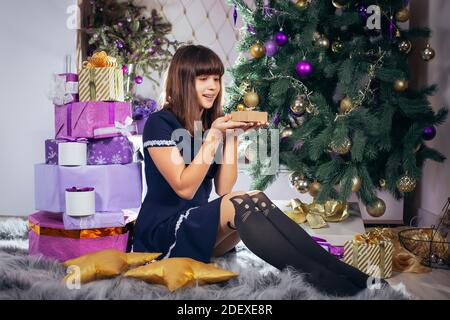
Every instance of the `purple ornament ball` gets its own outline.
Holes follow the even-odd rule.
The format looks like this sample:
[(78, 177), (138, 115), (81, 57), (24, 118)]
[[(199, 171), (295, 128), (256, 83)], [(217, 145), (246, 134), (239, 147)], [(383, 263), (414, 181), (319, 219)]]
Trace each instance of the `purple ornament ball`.
[(277, 53), (278, 49), (277, 43), (273, 40), (269, 40), (265, 43), (265, 47), (266, 55), (269, 56), (273, 56)]
[(281, 31), (279, 32), (277, 32), (274, 37), (276, 44), (278, 44), (280, 46), (285, 45), (288, 41), (288, 35)]
[(127, 66), (125, 65), (123, 65), (122, 68), (122, 70), (124, 74), (128, 74), (129, 71)]
[(310, 62), (306, 60), (300, 60), (296, 65), (296, 71), (298, 75), (302, 78), (306, 78), (308, 76), (312, 73), (312, 66)]
[(364, 5), (360, 5), (357, 9), (358, 15), (363, 18), (367, 18), (367, 9)]
[(156, 51), (153, 47), (151, 49), (150, 47), (147, 51), (149, 55), (153, 55), (157, 52)]
[(157, 45), (161, 45), (162, 41), (160, 38), (156, 38), (154, 41), (154, 44)]
[(134, 78), (136, 79), (134, 79), (136, 84), (142, 84), (143, 80), (142, 76), (139, 76), (139, 75)]
[(423, 129), (423, 139), (426, 140), (432, 140), (436, 135), (436, 128), (433, 126), (428, 126)]
[(119, 41), (117, 41), (116, 46), (118, 49), (123, 49), (124, 45), (123, 42)]

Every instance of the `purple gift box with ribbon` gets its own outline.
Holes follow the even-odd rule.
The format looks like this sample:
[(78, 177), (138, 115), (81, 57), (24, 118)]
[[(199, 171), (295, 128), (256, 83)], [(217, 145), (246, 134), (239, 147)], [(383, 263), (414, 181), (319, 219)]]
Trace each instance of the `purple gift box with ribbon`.
[[(98, 139), (89, 139), (87, 146), (87, 164), (90, 165), (117, 164), (127, 164), (133, 162), (133, 155), (134, 151), (132, 142), (125, 136), (119, 136), (117, 137)], [(45, 163), (54, 165), (58, 164), (58, 144), (61, 143), (79, 141), (85, 141), (84, 138), (63, 138), (61, 139), (49, 139), (45, 141)]]
[(344, 253), (344, 247), (342, 246), (334, 246), (329, 243), (324, 239), (318, 237), (312, 236), (312, 239), (318, 243), (323, 248), (338, 259), (343, 259)]
[[(127, 117), (131, 122), (131, 104), (126, 102), (108, 102), (93, 101), (89, 102), (81, 102), (71, 103), (61, 106), (55, 106), (55, 138), (63, 137), (90, 138), (102, 138), (118, 136), (126, 134), (132, 134), (132, 125), (128, 124)], [(96, 130), (100, 132), (97, 135), (95, 132)]]
[(133, 163), (121, 165), (89, 166), (66, 167), (55, 165), (39, 164), (35, 165), (35, 208), (39, 210), (53, 212), (64, 212), (66, 208), (65, 201), (65, 190), (74, 186), (90, 186), (95, 188), (95, 196), (96, 212), (107, 211), (105, 212), (119, 211), (125, 208), (135, 208), (140, 207), (142, 198), (142, 185), (141, 162), (131, 162)]
[(125, 217), (123, 212), (119, 211), (120, 212), (97, 212), (93, 215), (81, 217), (75, 217), (66, 215), (68, 214), (63, 214), (63, 222), (65, 230), (78, 230), (99, 228), (118, 227), (126, 225), (125, 221)]
[(67, 230), (63, 224), (63, 213), (52, 213), (41, 211), (29, 216), (28, 221), (29, 255), (40, 255), (63, 262), (89, 253), (107, 249), (115, 249), (123, 252), (130, 251), (131, 247), (130, 242), (130, 234), (132, 227), (132, 222), (123, 227), (100, 228), (77, 230)]

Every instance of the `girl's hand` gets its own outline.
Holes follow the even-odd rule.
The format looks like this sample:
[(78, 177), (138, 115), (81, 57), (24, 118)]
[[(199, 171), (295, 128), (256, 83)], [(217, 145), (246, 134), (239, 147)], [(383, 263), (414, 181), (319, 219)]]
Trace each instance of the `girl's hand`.
[(245, 122), (243, 122), (231, 121), (231, 115), (226, 115), (218, 118), (212, 123), (211, 128), (218, 130), (224, 134), (225, 134), (227, 129), (241, 129), (245, 130), (250, 126)]

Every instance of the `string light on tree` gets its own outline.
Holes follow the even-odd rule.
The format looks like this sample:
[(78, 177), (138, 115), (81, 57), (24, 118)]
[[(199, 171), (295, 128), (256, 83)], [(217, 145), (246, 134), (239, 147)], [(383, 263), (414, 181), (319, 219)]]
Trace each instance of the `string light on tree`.
[(316, 45), (322, 49), (326, 50), (327, 49), (329, 48), (330, 44), (329, 40), (324, 36), (323, 35), (316, 41)]
[(396, 92), (401, 92), (405, 91), (408, 87), (408, 81), (404, 79), (398, 79), (394, 81), (393, 87)]

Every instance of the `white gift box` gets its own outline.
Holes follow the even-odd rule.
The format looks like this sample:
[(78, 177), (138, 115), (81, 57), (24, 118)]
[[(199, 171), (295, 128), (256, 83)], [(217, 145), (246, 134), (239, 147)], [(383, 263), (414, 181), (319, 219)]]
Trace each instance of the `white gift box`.
[(66, 189), (65, 196), (66, 208), (65, 213), (69, 216), (73, 216), (77, 217), (95, 215), (95, 192), (94, 188), (86, 188), (86, 190), (73, 188), (71, 189)]
[(58, 143), (58, 164), (62, 166), (80, 166), (87, 165), (87, 143), (77, 142), (64, 142), (62, 143)]

